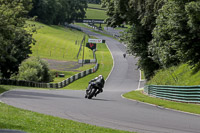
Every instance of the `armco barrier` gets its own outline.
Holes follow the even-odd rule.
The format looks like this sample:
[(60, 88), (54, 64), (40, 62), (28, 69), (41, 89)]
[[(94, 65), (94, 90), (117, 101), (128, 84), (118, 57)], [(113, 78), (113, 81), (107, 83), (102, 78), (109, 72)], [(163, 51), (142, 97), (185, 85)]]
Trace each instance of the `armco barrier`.
[(195, 103), (200, 103), (200, 86), (169, 86), (153, 85), (148, 85), (144, 87), (144, 92), (150, 96), (152, 96), (164, 99), (176, 101), (182, 102)]
[(22, 81), (14, 80), (4, 79), (0, 79), (0, 85), (10, 85), (23, 86), (30, 87), (45, 88), (62, 88), (68, 85), (76, 80), (77, 80), (85, 76), (95, 72), (97, 71), (99, 65), (98, 62), (97, 62), (94, 68), (90, 69), (87, 70), (79, 73), (61, 82), (57, 83), (40, 83), (28, 81)]

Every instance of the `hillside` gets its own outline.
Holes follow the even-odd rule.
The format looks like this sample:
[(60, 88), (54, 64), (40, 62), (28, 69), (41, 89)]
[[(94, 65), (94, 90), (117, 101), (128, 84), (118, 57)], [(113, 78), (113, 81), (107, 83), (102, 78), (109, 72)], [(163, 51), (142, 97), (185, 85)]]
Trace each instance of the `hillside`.
[(97, 4), (88, 4), (88, 8), (86, 12), (86, 19), (106, 19), (107, 17), (106, 13), (105, 8), (101, 8), (101, 6)]
[(178, 66), (174, 66), (167, 69), (159, 70), (156, 74), (147, 84), (160, 85), (170, 85), (187, 86), (196, 85), (200, 85), (200, 75), (199, 66), (197, 66), (194, 68), (192, 68), (186, 64), (182, 64)]
[[(32, 52), (33, 52), (31, 56), (38, 56), (42, 58), (59, 60), (70, 61), (76, 61), (78, 60), (76, 56), (80, 47), (80, 42), (82, 41), (83, 37), (85, 34), (82, 32), (64, 27), (60, 26), (49, 26), (41, 23), (35, 22), (30, 22), (30, 21), (27, 23), (34, 24), (35, 24), (37, 28), (37, 33), (34, 34), (33, 37), (36, 41), (36, 45), (32, 45)], [(93, 57), (93, 55), (92, 51), (87, 48), (85, 48), (85, 58), (90, 59), (94, 58)], [(79, 56), (79, 58), (82, 58), (82, 56)]]

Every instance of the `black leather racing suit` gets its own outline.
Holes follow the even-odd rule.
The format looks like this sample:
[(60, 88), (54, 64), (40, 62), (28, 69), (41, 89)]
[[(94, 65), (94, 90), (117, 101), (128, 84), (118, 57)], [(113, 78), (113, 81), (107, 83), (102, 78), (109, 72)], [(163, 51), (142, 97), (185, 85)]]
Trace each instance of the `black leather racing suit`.
[(97, 89), (98, 89), (98, 90), (95, 95), (95, 96), (100, 93), (103, 92), (103, 88), (105, 83), (105, 81), (103, 77), (97, 77), (99, 78), (92, 79), (89, 83), (88, 87), (86, 91), (88, 91), (89, 90), (91, 86)]

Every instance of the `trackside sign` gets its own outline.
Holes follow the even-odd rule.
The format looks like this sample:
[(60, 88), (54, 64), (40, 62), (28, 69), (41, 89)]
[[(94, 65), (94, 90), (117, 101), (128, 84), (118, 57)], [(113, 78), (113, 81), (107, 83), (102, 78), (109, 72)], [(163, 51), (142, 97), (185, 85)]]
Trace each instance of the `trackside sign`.
[(88, 42), (91, 43), (105, 43), (105, 40), (99, 39), (88, 39)]

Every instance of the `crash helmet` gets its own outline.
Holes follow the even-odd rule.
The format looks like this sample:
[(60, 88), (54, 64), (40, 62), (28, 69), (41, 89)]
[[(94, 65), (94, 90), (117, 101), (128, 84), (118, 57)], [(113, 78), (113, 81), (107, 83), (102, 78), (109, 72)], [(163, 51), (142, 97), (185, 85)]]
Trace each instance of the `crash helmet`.
[(103, 78), (103, 76), (101, 75), (97, 76), (100, 78)]

